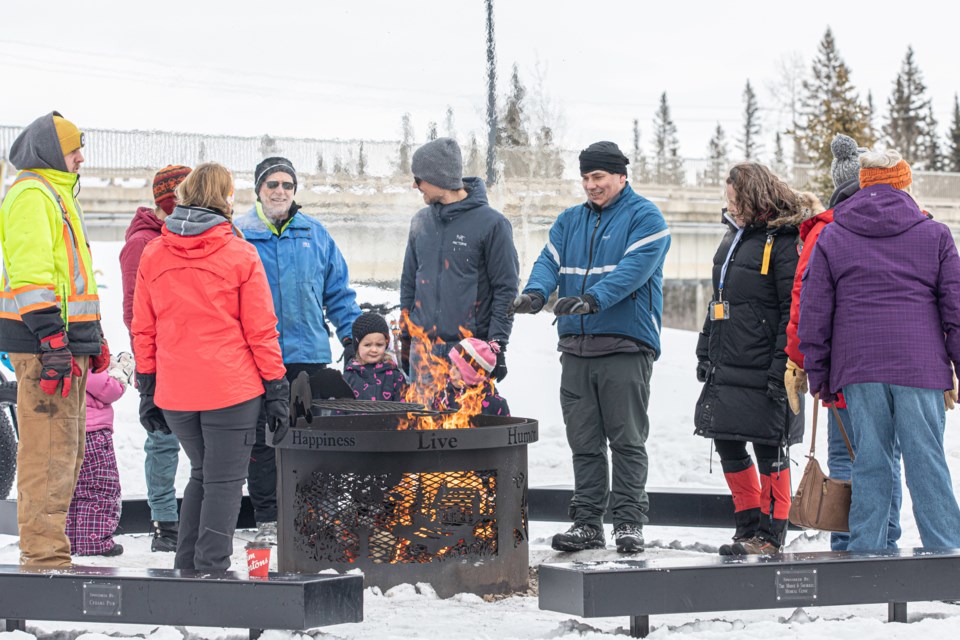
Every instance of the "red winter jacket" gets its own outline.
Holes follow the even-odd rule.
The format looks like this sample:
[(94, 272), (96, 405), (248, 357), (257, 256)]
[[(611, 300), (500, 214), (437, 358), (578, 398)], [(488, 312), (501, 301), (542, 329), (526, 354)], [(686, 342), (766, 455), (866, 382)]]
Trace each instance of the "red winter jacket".
[[(817, 240), (825, 226), (833, 222), (834, 209), (829, 209), (803, 222), (800, 227), (800, 239), (802, 246), (793, 285), (790, 313), (787, 329), (787, 345), (785, 349), (789, 359), (802, 369), (804, 365), (804, 357), (799, 348), (798, 328), (802, 279)], [(837, 404), (837, 408), (847, 408), (841, 394)]]
[[(133, 344), (138, 373), (157, 373), (155, 402), (158, 407), (169, 410), (198, 411), (229, 407), (264, 394), (263, 380), (277, 380), (285, 375), (271, 293), (262, 264), (255, 248), (234, 233), (228, 221), (208, 223), (206, 230), (198, 231), (194, 222), (198, 216), (218, 216), (206, 209), (178, 207), (166, 221), (160, 239), (148, 245), (142, 254), (134, 297)], [(187, 223), (195, 225), (185, 236), (172, 232), (180, 211), (188, 212)]]
[(133, 315), (133, 303), (137, 272), (142, 254), (147, 244), (152, 240), (160, 236), (163, 223), (155, 214), (153, 209), (139, 206), (126, 232), (125, 238), (126, 242), (120, 253), (119, 259), (121, 268), (123, 295), (123, 321), (130, 332)]

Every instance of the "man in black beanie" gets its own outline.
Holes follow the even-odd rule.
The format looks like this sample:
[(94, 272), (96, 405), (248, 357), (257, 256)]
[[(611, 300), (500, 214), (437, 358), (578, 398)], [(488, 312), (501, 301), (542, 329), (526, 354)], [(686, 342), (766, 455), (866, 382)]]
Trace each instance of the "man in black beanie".
[[(649, 428), (647, 413), (653, 361), (659, 357), (662, 320), (662, 272), (671, 234), (658, 207), (633, 191), (627, 181), (627, 159), (614, 142), (603, 141), (589, 145), (579, 156), (581, 176), (587, 202), (563, 211), (549, 232), (549, 241), (533, 267), (527, 286), (513, 304), (515, 313), (538, 313), (554, 290), (560, 289), (553, 311), (557, 319), (562, 368), (560, 396), (567, 436), (573, 455), (575, 491), (568, 511), (574, 524), (568, 531), (554, 535), (552, 547), (563, 552), (605, 547), (602, 523), (609, 495), (617, 550), (625, 554), (643, 551), (642, 525), (646, 523), (649, 502), (645, 489), (648, 465), (645, 444)], [(612, 492), (608, 480), (607, 446), (612, 450)]]
[[(350, 288), (347, 264), (334, 240), (319, 221), (302, 213), (293, 198), (298, 187), (296, 172), (290, 159), (270, 156), (259, 163), (254, 172), (256, 203), (249, 212), (235, 219), (235, 224), (258, 252), (266, 272), (278, 321), (279, 337), (288, 379), (292, 382), (302, 370), (313, 376), (331, 362), (332, 356), (326, 318), (336, 327), (337, 338), (343, 346), (345, 368), (353, 355), (352, 324), (360, 314), (354, 290)], [(248, 475), (248, 488), (258, 528), (257, 541), (276, 543), (277, 525), (275, 449), (266, 443), (266, 416), (262, 415), (258, 423), (256, 441), (252, 449)]]
[[(469, 336), (497, 343), (497, 364), (491, 375), (499, 382), (507, 375), (505, 354), (513, 323), (511, 308), (519, 286), (519, 264), (509, 220), (489, 205), (483, 180), (478, 177), (462, 177), (462, 152), (453, 138), (438, 138), (422, 146), (413, 154), (411, 166), (414, 176), (414, 187), (421, 193), (426, 206), (415, 215), (411, 223), (401, 280), (401, 308), (412, 324), (423, 329), (431, 342), (434, 355), (445, 360), (448, 351), (462, 339)], [(418, 371), (419, 349), (411, 344), (410, 333), (405, 326), (401, 338), (400, 367), (408, 372), (416, 389), (431, 385), (428, 372)]]

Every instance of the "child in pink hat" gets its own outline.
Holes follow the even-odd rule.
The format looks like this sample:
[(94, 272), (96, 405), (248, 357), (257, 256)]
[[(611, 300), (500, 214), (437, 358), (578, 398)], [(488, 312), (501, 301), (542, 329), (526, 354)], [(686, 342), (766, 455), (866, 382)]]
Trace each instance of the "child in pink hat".
[(469, 387), (485, 386), (485, 394), (482, 401), (482, 415), (509, 416), (510, 411), (506, 400), (497, 393), (491, 374), (496, 365), (499, 348), (495, 343), (489, 343), (476, 338), (466, 338), (453, 347), (447, 355), (454, 366), (450, 370), (450, 381), (433, 402), (434, 409), (457, 411), (460, 407), (460, 399)]

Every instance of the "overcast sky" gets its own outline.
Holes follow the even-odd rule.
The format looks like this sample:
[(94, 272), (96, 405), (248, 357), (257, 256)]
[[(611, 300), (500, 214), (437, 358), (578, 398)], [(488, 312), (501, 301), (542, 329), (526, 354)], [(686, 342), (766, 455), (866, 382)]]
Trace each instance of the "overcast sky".
[[(24, 124), (54, 108), (83, 127), (334, 138), (399, 139), (401, 114), (411, 112), (417, 140), (424, 138), (430, 120), (443, 124), (447, 105), (454, 108), (457, 133), (464, 140), (473, 130), (482, 137), (485, 106), (484, 0), (352, 1), (219, 2), (168, 0), (164, 2), (49, 0), (45, 2), (4, 2), (0, 16), (0, 124)], [(638, 118), (648, 153), (654, 112), (661, 92), (666, 91), (679, 131), (683, 156), (702, 157), (713, 128), (719, 120), (732, 143), (741, 124), (743, 84), (750, 78), (764, 111), (764, 142), (769, 153), (779, 117), (767, 87), (779, 80), (784, 59), (801, 57), (807, 70), (828, 24), (863, 96), (871, 89), (880, 117), (908, 45), (912, 45), (944, 132), (949, 124), (960, 77), (959, 9), (953, 3), (918, 0), (911, 2), (745, 2), (497, 0), (495, 5), (499, 86), (505, 90), (514, 61), (530, 90), (540, 76), (546, 99), (561, 118), (560, 141), (565, 147), (580, 148), (597, 139), (611, 139), (629, 148), (633, 118)]]

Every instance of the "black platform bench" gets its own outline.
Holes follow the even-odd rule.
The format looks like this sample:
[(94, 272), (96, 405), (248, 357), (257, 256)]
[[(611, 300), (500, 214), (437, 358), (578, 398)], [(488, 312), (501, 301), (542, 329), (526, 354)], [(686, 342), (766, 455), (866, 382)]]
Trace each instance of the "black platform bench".
[(171, 570), (92, 567), (75, 567), (64, 570), (32, 570), (10, 565), (0, 565), (0, 620), (4, 620), (6, 631), (25, 630), (27, 620), (48, 620), (74, 622), (118, 623), (248, 628), (253, 639), (266, 629), (303, 631), (315, 627), (363, 621), (363, 575), (308, 575), (271, 573), (265, 580), (236, 573), (211, 574)]
[(539, 566), (539, 605), (541, 609), (572, 614), (586, 618), (629, 616), (631, 637), (645, 637), (650, 631), (649, 618), (650, 614), (662, 614), (749, 610), (788, 607), (887, 603), (889, 621), (907, 622), (907, 602), (960, 599), (960, 550), (905, 550), (871, 553), (825, 552), (785, 554), (773, 556), (694, 558), (665, 558), (608, 562), (545, 564)]

